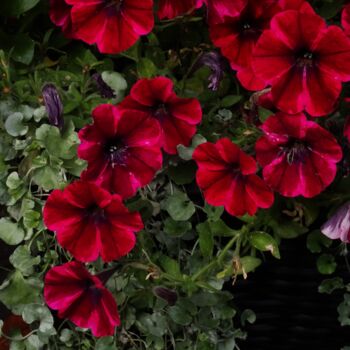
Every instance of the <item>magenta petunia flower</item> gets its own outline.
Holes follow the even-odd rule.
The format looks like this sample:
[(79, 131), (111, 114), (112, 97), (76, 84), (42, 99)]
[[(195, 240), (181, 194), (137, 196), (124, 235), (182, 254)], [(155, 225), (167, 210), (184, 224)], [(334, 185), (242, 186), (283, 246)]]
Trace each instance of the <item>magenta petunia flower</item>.
[(86, 269), (82, 263), (72, 261), (62, 265), (54, 267), (47, 272), (44, 283), (44, 298), (48, 306), (52, 309), (58, 311), (59, 318), (66, 318), (79, 327), (91, 329), (93, 335), (97, 337), (110, 336), (114, 335), (115, 327), (120, 325), (120, 321), (116, 303), (111, 293), (104, 287), (103, 283), (99, 277), (91, 275)]
[(105, 190), (92, 183), (81, 181), (76, 181), (66, 187), (64, 191), (58, 190), (52, 192), (46, 202), (43, 213), (44, 221), (48, 229), (56, 232), (59, 244), (73, 255), (75, 259), (86, 262), (95, 261), (100, 255), (103, 261), (108, 262), (119, 258), (126, 255), (133, 249), (136, 240), (134, 232), (137, 232), (143, 229), (143, 224), (140, 216), (138, 212), (131, 213), (124, 205), (120, 196), (116, 194), (112, 195)]
[(71, 17), (71, 12), (72, 6), (68, 5), (65, 0), (50, 0), (50, 13), (49, 13), (51, 21), (56, 25), (60, 27), (61, 27), (63, 34), (68, 38), (74, 38), (74, 33), (73, 33)]
[(336, 164), (342, 159), (342, 151), (333, 135), (313, 121), (308, 121), (304, 114), (291, 115), (287, 115), (280, 112), (268, 118), (261, 127), (265, 134), (257, 141), (256, 148), (257, 161), (263, 166), (263, 176), (268, 185), (273, 189), (285, 196), (290, 197), (302, 196), (307, 197), (313, 197), (322, 192), (334, 179), (337, 169)]
[(236, 1), (228, 0), (204, 0), (204, 2), (207, 6), (208, 12), (208, 19), (211, 24), (222, 22), (224, 23), (225, 17), (231, 17), (238, 16), (246, 4), (246, 0), (234, 0)]
[[(288, 8), (300, 6), (301, 1), (261, 0), (243, 0), (245, 1), (232, 2), (231, 6), (235, 5), (235, 10), (228, 11), (218, 8), (221, 12), (226, 13), (221, 20), (211, 21), (209, 26), (211, 39), (214, 45), (220, 48), (222, 53), (230, 62), (232, 69), (237, 70), (237, 78), (244, 87), (249, 90), (261, 90), (266, 86), (266, 82), (255, 75), (252, 69), (252, 62), (253, 52), (256, 44), (263, 31), (269, 28), (271, 20), (275, 14)], [(223, 4), (224, 9), (228, 7)]]
[(328, 237), (332, 239), (339, 239), (344, 242), (349, 243), (350, 241), (350, 203), (346, 203), (338, 209), (326, 223), (321, 226), (321, 232)]
[(147, 114), (149, 118), (153, 120), (159, 124), (162, 130), (162, 137), (161, 144), (166, 152), (170, 154), (177, 154), (177, 145), (181, 144), (188, 146), (192, 138), (196, 131), (196, 125), (200, 123), (202, 118), (202, 110), (199, 101), (193, 98), (180, 98), (175, 93), (173, 84), (171, 80), (165, 77), (159, 77), (151, 79), (141, 79), (131, 88), (130, 96), (126, 97), (122, 103), (118, 105), (118, 109), (122, 111), (143, 112)]
[(159, 3), (158, 16), (161, 20), (166, 18), (171, 19), (181, 15), (183, 15), (195, 9), (200, 8), (203, 4), (203, 0), (159, 0)]
[[(50, 17), (55, 24), (62, 26), (65, 34), (73, 34), (74, 38), (79, 39), (89, 44), (97, 44), (98, 48), (101, 53), (112, 54), (116, 54), (129, 48), (138, 40), (140, 36), (150, 33), (154, 25), (153, 6), (153, 0), (60, 0), (52, 0), (51, 4)], [(68, 9), (70, 12), (70, 19), (68, 19)]]
[(116, 107), (112, 105), (104, 104), (97, 107), (93, 112), (94, 123), (83, 128), (79, 133), (81, 143), (78, 149), (78, 156), (88, 162), (88, 166), (81, 176), (82, 180), (93, 181), (110, 191), (118, 194), (125, 198), (133, 196), (139, 188), (149, 184), (152, 180), (155, 174), (162, 166), (162, 155), (160, 147), (160, 143), (161, 131), (158, 122), (147, 114), (140, 112), (136, 113), (128, 111), (122, 112)]
[(254, 215), (258, 208), (269, 208), (273, 203), (274, 197), (272, 192), (262, 179), (256, 175), (257, 167), (256, 161), (250, 156), (246, 154), (227, 138), (222, 138), (214, 144), (209, 142), (200, 145), (194, 150), (193, 159), (197, 162), (198, 168), (196, 178), (198, 186), (203, 190), (205, 199), (210, 205), (217, 206), (224, 206), (228, 213), (235, 216), (241, 216), (245, 214)]
[(272, 98), (279, 109), (286, 113), (293, 114), (305, 111), (313, 116), (322, 116), (331, 113), (342, 88), (342, 82), (350, 81), (350, 40), (339, 27), (333, 25), (327, 27), (325, 21), (313, 11), (310, 5), (306, 3), (302, 7), (300, 11), (292, 10), (285, 11), (276, 15), (271, 22), (271, 29), (265, 30), (257, 42), (253, 59), (253, 70), (259, 78), (272, 87)]

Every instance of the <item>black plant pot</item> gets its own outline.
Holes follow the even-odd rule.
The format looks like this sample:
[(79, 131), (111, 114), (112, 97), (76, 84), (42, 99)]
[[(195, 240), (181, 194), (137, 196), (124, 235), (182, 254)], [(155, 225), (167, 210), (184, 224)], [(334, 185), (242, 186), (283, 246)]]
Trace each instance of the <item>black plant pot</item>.
[[(231, 289), (234, 295), (237, 306), (242, 310), (246, 308), (252, 309), (257, 314), (257, 321), (252, 325), (247, 325), (248, 339), (240, 344), (241, 350), (293, 350), (300, 349), (339, 350), (346, 345), (350, 345), (350, 327), (341, 327), (337, 319), (337, 307), (343, 299), (343, 292), (335, 292), (331, 295), (322, 294), (318, 293), (318, 287), (322, 280), (329, 277), (320, 275), (316, 267), (316, 257), (306, 249), (305, 236), (294, 240), (283, 241), (281, 247), (282, 260), (270, 258), (245, 280), (240, 280)], [(340, 273), (345, 281), (349, 281), (350, 275), (345, 266), (340, 266)]]

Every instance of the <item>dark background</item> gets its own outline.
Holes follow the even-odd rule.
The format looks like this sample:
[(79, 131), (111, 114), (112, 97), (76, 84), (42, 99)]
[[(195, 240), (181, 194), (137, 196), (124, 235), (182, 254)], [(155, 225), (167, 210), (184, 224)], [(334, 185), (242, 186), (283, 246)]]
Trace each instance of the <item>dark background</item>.
[[(311, 254), (306, 247), (305, 236), (297, 239), (282, 241), (280, 248), (281, 252), (281, 260), (268, 258), (254, 273), (250, 274), (247, 280), (240, 280), (231, 288), (237, 305), (241, 310), (245, 308), (252, 309), (257, 315), (256, 323), (245, 325), (249, 335), (246, 341), (241, 341), (239, 345), (241, 350), (295, 350), (299, 349), (320, 350), (339, 350), (346, 345), (350, 346), (350, 327), (341, 327), (338, 319), (337, 307), (343, 300), (343, 291), (335, 292), (331, 295), (318, 293), (318, 287), (322, 280), (333, 277), (321, 275), (317, 270), (316, 265), (317, 255)], [(338, 276), (342, 276), (347, 283), (350, 279), (350, 273), (346, 270), (345, 261), (343, 266), (340, 261)]]

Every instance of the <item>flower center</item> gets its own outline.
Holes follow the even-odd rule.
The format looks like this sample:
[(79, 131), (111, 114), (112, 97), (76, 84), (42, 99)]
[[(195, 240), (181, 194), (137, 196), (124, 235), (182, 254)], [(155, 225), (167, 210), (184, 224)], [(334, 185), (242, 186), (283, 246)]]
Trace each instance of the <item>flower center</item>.
[(291, 165), (297, 163), (304, 163), (310, 151), (310, 150), (307, 144), (306, 144), (300, 140), (291, 140), (287, 146), (283, 149), (283, 151), (286, 155), (288, 164)]
[(108, 11), (108, 14), (113, 15), (117, 14), (116, 13), (121, 11), (122, 9), (123, 4), (124, 0), (104, 0), (105, 6), (105, 7)]
[(299, 67), (313, 67), (315, 63), (315, 56), (312, 52), (308, 51), (304, 51), (297, 55), (296, 60), (296, 65)]
[(105, 220), (105, 214), (104, 209), (101, 208), (97, 205), (95, 204), (86, 209), (86, 216), (90, 218), (96, 223), (98, 223)]
[(105, 150), (106, 155), (111, 164), (113, 169), (116, 165), (126, 165), (126, 163), (128, 152), (128, 147), (124, 145), (122, 141), (119, 139), (114, 139), (107, 143)]
[(169, 112), (166, 105), (164, 103), (160, 103), (160, 104), (156, 106), (153, 110), (153, 114), (156, 119), (160, 121), (161, 121), (167, 117), (169, 116)]

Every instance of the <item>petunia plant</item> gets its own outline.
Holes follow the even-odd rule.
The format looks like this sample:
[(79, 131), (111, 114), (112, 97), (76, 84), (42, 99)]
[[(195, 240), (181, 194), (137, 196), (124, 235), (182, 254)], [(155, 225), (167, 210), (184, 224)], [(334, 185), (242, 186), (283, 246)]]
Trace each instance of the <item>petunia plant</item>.
[(323, 294), (341, 293), (334, 326), (350, 326), (350, 288), (347, 244), (350, 240), (349, 178), (350, 146), (350, 17), (349, 3), (336, 0), (158, 0), (14, 0), (0, 3), (0, 20), (3, 25), (0, 34), (0, 235), (2, 254), (0, 280), (0, 349), (21, 350), (47, 349), (120, 350), (164, 349), (187, 350), (233, 350), (245, 347), (244, 339), (254, 335), (248, 324), (261, 321), (235, 298), (237, 289), (246, 280), (254, 282), (255, 272), (267, 261), (284, 259), (284, 250), (292, 239), (300, 239), (310, 252), (315, 269), (326, 278), (317, 289)]

